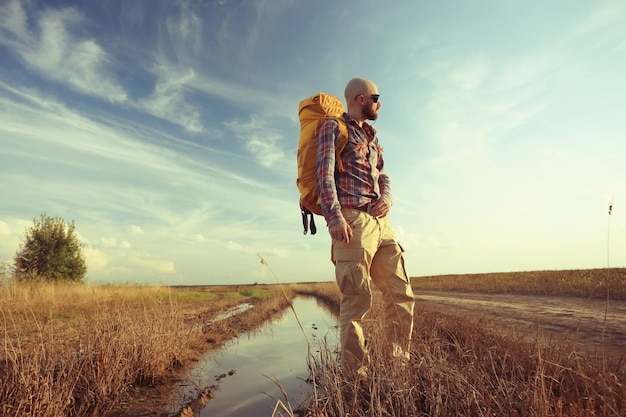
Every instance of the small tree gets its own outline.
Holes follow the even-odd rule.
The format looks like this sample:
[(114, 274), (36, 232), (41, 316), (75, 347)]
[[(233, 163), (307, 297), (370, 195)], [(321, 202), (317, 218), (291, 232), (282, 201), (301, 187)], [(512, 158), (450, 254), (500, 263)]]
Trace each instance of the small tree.
[(33, 219), (34, 225), (25, 231), (25, 241), (20, 246), (14, 259), (15, 275), (17, 279), (44, 279), (54, 281), (66, 281), (83, 282), (87, 269), (80, 242), (74, 231), (75, 227), (73, 221), (66, 224), (63, 219), (50, 217), (44, 213), (39, 220)]

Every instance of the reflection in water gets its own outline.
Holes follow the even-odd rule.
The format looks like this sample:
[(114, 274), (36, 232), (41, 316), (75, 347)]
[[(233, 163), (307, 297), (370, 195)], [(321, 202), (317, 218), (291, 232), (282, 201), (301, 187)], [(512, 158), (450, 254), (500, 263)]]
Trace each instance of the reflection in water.
[[(216, 395), (200, 412), (199, 417), (220, 416), (270, 416), (278, 399), (286, 402), (276, 382), (286, 391), (290, 403), (294, 409), (304, 400), (311, 387), (305, 382), (309, 375), (307, 363), (307, 343), (292, 310), (288, 308), (276, 319), (266, 325), (262, 330), (242, 335), (219, 351), (209, 352), (192, 372), (190, 380), (182, 388), (177, 403), (182, 403), (185, 398), (196, 397), (198, 390), (208, 386), (215, 386)], [(334, 347), (337, 342), (337, 331), (335, 318), (312, 298), (296, 298), (294, 302), (294, 308), (311, 344), (311, 350), (315, 355), (319, 348), (321, 342)]]
[(246, 311), (254, 306), (250, 303), (245, 303), (243, 304), (237, 305), (228, 309), (227, 311), (223, 313), (218, 315), (208, 322), (209, 324), (217, 322), (228, 318)]

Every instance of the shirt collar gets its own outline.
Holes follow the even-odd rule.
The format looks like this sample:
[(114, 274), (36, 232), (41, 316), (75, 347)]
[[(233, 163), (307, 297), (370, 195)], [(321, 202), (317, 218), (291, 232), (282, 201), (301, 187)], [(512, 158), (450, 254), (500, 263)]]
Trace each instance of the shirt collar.
[[(363, 121), (362, 128), (365, 131), (373, 138), (377, 137), (376, 136), (376, 129), (366, 121)], [(358, 127), (358, 125), (355, 119), (350, 116), (347, 112), (344, 112), (343, 117), (346, 122), (348, 125), (353, 124), (357, 127)]]

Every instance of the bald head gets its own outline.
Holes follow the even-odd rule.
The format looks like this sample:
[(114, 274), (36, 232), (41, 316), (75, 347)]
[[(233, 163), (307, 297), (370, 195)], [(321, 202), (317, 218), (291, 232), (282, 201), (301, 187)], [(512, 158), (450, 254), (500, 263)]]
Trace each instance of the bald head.
[(366, 79), (360, 78), (355, 78), (350, 80), (346, 86), (344, 94), (345, 96), (346, 102), (350, 107), (350, 103), (354, 101), (355, 97), (362, 94), (364, 95), (379, 94), (376, 85), (371, 81)]
[(378, 90), (375, 84), (369, 80), (361, 78), (354, 78), (348, 82), (344, 91), (347, 107), (347, 113), (360, 124), (365, 120), (376, 120), (378, 116), (378, 111), (381, 105), (378, 99)]

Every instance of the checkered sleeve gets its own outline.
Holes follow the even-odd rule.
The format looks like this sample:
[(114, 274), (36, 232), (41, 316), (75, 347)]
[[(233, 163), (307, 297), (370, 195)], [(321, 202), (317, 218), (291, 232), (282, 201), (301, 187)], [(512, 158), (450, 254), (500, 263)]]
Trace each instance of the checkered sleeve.
[(338, 198), (335, 179), (336, 149), (339, 132), (338, 122), (332, 118), (323, 122), (320, 129), (318, 141), (316, 171), (318, 192), (320, 197), (320, 205), (324, 216), (329, 227), (333, 226), (343, 221), (343, 216)]

